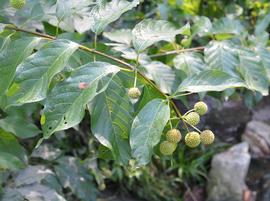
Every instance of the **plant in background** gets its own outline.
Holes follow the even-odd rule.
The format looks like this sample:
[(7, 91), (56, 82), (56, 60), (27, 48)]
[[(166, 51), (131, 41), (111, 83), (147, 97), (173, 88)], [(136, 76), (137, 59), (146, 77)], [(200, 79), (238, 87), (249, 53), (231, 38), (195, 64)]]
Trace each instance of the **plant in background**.
[[(128, 11), (135, 12), (139, 5), (144, 5), (146, 10), (154, 4), (137, 0), (81, 1), (66, 0), (38, 1), (5, 0), (0, 2), (0, 42), (0, 107), (2, 115), (0, 121), (0, 169), (15, 169), (25, 167), (27, 163), (26, 153), (16, 137), (24, 139), (36, 136), (42, 132), (42, 137), (36, 144), (37, 148), (67, 129), (74, 128), (80, 133), (91, 133), (91, 139), (98, 140), (100, 154), (94, 157), (108, 156), (126, 167), (132, 162), (135, 169), (148, 164), (161, 153), (166, 161), (168, 155), (180, 154), (176, 151), (186, 146), (181, 143), (182, 134), (187, 147), (200, 149), (200, 143), (207, 145), (213, 143), (215, 137), (212, 131), (208, 130), (201, 131), (196, 127), (208, 109), (207, 105), (201, 101), (196, 103), (192, 109), (183, 114), (175, 103), (185, 102), (185, 97), (191, 94), (221, 96), (227, 98), (238, 92), (253, 100), (252, 93), (259, 97), (268, 95), (270, 79), (270, 52), (268, 48), (269, 36), (267, 29), (270, 22), (268, 18), (269, 14), (263, 16), (256, 22), (254, 30), (247, 26), (250, 22), (242, 19), (240, 12), (214, 19), (216, 9), (228, 4), (209, 1), (210, 18), (198, 15), (203, 11), (201, 3), (192, 4), (188, 0), (181, 3), (165, 1), (159, 5), (161, 19), (150, 17), (129, 20)], [(72, 167), (65, 167), (75, 175), (85, 176), (85, 167), (81, 167), (78, 159), (64, 158), (57, 161), (61, 166), (69, 161)], [(173, 16), (161, 16), (162, 7), (174, 11), (182, 10), (186, 15), (168, 22)], [(86, 192), (71, 185), (72, 193), (81, 196)], [(58, 167), (58, 175), (68, 178)], [(124, 14), (123, 21), (117, 21)], [(86, 176), (88, 183), (92, 180)], [(85, 128), (80, 132), (80, 126)], [(87, 123), (79, 125), (82, 121)], [(81, 181), (75, 181), (82, 185)]]

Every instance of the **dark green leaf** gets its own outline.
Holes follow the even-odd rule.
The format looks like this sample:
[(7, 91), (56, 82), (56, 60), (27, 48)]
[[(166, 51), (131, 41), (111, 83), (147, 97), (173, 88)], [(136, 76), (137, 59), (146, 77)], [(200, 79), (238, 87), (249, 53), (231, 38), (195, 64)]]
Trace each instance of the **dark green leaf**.
[(37, 126), (27, 119), (21, 116), (9, 116), (5, 118), (0, 120), (0, 127), (4, 129), (9, 132), (14, 133), (17, 137), (22, 138), (28, 138), (33, 137), (40, 133), (41, 132), (37, 127)]
[(132, 115), (133, 107), (130, 101), (126, 91), (121, 80), (118, 76), (115, 76), (110, 83), (107, 89), (102, 93), (96, 97), (91, 105), (91, 129), (94, 135), (99, 141), (102, 144), (110, 149), (113, 153), (114, 157), (118, 160), (118, 159), (125, 164), (127, 164), (130, 158), (130, 149), (129, 145), (128, 140), (131, 124), (133, 119)]
[(55, 86), (49, 94), (45, 104), (44, 112), (45, 124), (42, 126), (43, 130), (44, 138), (48, 138), (52, 133), (72, 127), (78, 124), (82, 119), (84, 117), (86, 104), (94, 98), (98, 94), (105, 90), (110, 80), (108, 80), (100, 89), (99, 84), (101, 79), (110, 74), (113, 76), (119, 71), (119, 68), (115, 66), (108, 63), (102, 62), (92, 62), (80, 67), (80, 68), (75, 69), (69, 78)]
[(16, 68), (25, 58), (31, 54), (34, 48), (40, 40), (40, 38), (34, 38), (29, 37), (25, 38), (19, 39), (15, 41), (9, 41), (12, 39), (8, 38), (6, 39), (4, 44), (0, 50), (0, 73), (1, 77), (0, 82), (0, 96), (4, 94), (12, 82), (15, 74)]
[(163, 130), (166, 124), (170, 117), (170, 109), (168, 105), (165, 100), (159, 99), (154, 99), (144, 106), (142, 110), (138, 114), (135, 118), (132, 125), (130, 137), (130, 143), (132, 150), (132, 155), (138, 162), (138, 166), (145, 165), (150, 162), (153, 152), (153, 148), (159, 143), (161, 136)]
[(37, 52), (26, 59), (18, 67), (16, 72), (16, 76), (13, 84), (9, 90), (17, 89), (10, 94), (11, 101), (15, 104), (18, 105), (26, 103), (35, 102), (42, 100), (46, 97), (48, 88), (51, 81), (53, 77), (62, 70), (63, 70), (73, 52), (78, 48), (78, 44), (65, 40), (56, 40), (49, 43), (44, 46)]
[(15, 137), (11, 134), (1, 129), (0, 130), (0, 169), (10, 169), (15, 170), (13, 169), (23, 168), (27, 162), (27, 158), (25, 152), (25, 150), (20, 145)]

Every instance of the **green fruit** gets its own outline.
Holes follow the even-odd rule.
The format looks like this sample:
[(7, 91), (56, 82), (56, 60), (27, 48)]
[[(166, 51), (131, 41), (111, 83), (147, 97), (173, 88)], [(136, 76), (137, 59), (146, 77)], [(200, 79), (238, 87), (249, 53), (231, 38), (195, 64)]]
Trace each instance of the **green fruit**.
[(175, 150), (177, 146), (176, 144), (168, 141), (163, 141), (160, 145), (160, 152), (164, 155), (172, 155), (172, 154)]
[(208, 110), (208, 107), (204, 102), (200, 101), (201, 102), (197, 102), (194, 106), (194, 110), (200, 115), (204, 115)]
[(13, 8), (17, 9), (21, 9), (25, 6), (26, 2), (26, 0), (10, 0), (10, 4)]
[(198, 132), (193, 132), (195, 131), (187, 133), (185, 137), (185, 141), (186, 145), (192, 148), (193, 148), (197, 147), (200, 143), (201, 139), (200, 141), (200, 136)]
[(128, 91), (128, 96), (132, 99), (137, 99), (141, 96), (141, 92), (140, 91), (137, 87), (132, 87), (134, 88), (130, 88)]
[(181, 139), (182, 136), (181, 135), (180, 131), (177, 129), (173, 129), (169, 130), (166, 134), (166, 137), (167, 141), (174, 143), (178, 143)]
[(213, 143), (215, 138), (215, 137), (214, 133), (210, 130), (204, 130), (200, 135), (201, 142), (204, 144), (208, 145)]
[(187, 123), (192, 124), (190, 125), (196, 126), (200, 121), (200, 117), (198, 113), (194, 112), (191, 112), (186, 115), (184, 117)]

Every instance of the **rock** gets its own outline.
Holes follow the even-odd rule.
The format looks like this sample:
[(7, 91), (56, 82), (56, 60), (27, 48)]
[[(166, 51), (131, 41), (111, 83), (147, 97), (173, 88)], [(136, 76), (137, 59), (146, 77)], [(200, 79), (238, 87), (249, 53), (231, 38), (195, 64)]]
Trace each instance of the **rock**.
[(196, 186), (191, 189), (189, 189), (185, 192), (184, 197), (184, 201), (195, 201), (193, 200), (200, 201), (204, 201), (206, 196), (205, 193), (205, 189), (201, 187), (197, 186)]
[(245, 178), (247, 174), (250, 162), (250, 156), (248, 152), (249, 147), (247, 143), (243, 142), (234, 146), (227, 151), (216, 155), (212, 159), (208, 185), (207, 184), (208, 197), (207, 201), (242, 201), (243, 193), (247, 188), (245, 182)]
[(246, 125), (251, 119), (251, 113), (244, 105), (242, 101), (227, 101), (221, 104), (221, 106), (217, 108), (210, 108), (210, 110), (206, 116), (201, 120), (205, 119), (205, 122), (203, 122), (203, 125), (210, 128), (213, 130), (219, 140), (224, 141), (224, 142), (237, 143), (241, 141), (241, 135), (243, 132)]
[(260, 190), (261, 189), (258, 194), (257, 199), (256, 201), (269, 201), (270, 199), (270, 174), (268, 174), (264, 176), (262, 182), (261, 181), (261, 186)]
[(259, 121), (252, 121), (247, 124), (244, 134), (242, 136), (242, 140), (247, 142), (249, 144), (251, 152), (253, 157), (265, 157), (270, 156), (270, 127), (269, 125)]
[(257, 197), (256, 201), (269, 201), (270, 199), (270, 171), (269, 173), (270, 167), (270, 158), (263, 158), (265, 159), (257, 158), (253, 158), (251, 161), (248, 173), (246, 180), (246, 182), (249, 188), (253, 191), (257, 192)]
[(261, 121), (270, 125), (270, 99), (269, 97), (265, 97), (253, 110), (253, 120)]

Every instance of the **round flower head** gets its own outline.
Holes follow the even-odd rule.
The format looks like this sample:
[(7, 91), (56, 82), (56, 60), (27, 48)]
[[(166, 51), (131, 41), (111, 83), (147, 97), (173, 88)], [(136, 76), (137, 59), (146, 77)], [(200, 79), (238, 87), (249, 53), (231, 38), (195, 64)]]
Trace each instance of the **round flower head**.
[(198, 132), (190, 132), (188, 133), (187, 133), (185, 137), (185, 141), (186, 145), (192, 148), (193, 148), (197, 147), (200, 143), (201, 139), (200, 141), (200, 136)]
[(128, 92), (128, 96), (132, 99), (138, 99), (141, 95), (141, 94), (140, 90), (136, 87), (133, 87), (129, 89)]
[(177, 129), (173, 129), (169, 130), (166, 134), (166, 137), (167, 141), (174, 143), (178, 143), (181, 139), (182, 135), (181, 137), (181, 132)]
[(214, 133), (210, 130), (205, 130), (200, 134), (200, 138), (203, 145), (204, 144), (208, 145), (213, 143), (215, 138), (215, 137)]
[(204, 102), (200, 101), (201, 102), (197, 102), (194, 106), (194, 110), (200, 115), (204, 115), (208, 110), (208, 107)]
[(186, 115), (184, 117), (187, 123), (192, 124), (190, 125), (196, 126), (200, 121), (200, 117), (198, 113), (194, 112), (191, 112)]
[(168, 141), (163, 141), (160, 145), (160, 152), (164, 155), (172, 155), (172, 154), (175, 150), (177, 146), (176, 144)]
[(25, 6), (26, 0), (10, 0), (10, 4), (13, 8), (17, 9), (21, 9)]

